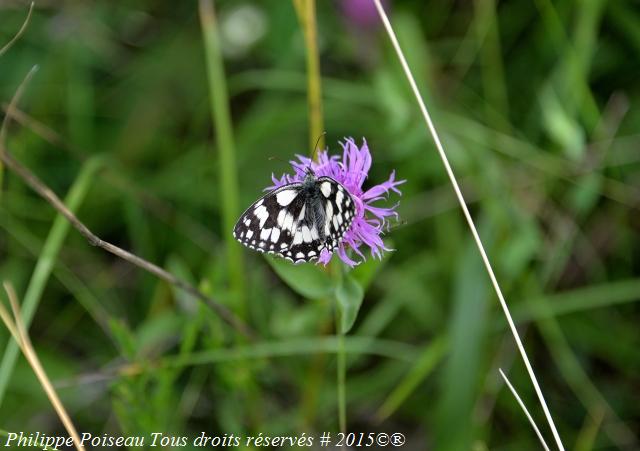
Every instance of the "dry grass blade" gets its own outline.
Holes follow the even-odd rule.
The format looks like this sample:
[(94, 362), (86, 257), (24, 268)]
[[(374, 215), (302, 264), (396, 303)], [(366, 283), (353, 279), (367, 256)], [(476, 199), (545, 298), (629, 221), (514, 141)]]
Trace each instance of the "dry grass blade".
[(545, 451), (549, 451), (549, 448), (544, 439), (540, 431), (521, 398), (504, 373), (500, 367), (499, 372), (502, 377), (518, 403), (524, 412), (533, 428), (541, 443)]
[(416, 83), (390, 22), (379, 0), (374, 0), (378, 12), (395, 50), (417, 101), (426, 124), (433, 139), (452, 186), (481, 256), (486, 269), (512, 333), (515, 341), (540, 402), (559, 450), (564, 451), (564, 447), (551, 415), (536, 377), (514, 323), (505, 299), (479, 235), (447, 156), (431, 118)]
[(7, 103), (3, 103), (2, 108), (9, 119), (13, 120), (17, 123), (30, 130), (36, 135), (40, 137), (53, 146), (65, 150), (77, 159), (83, 161), (87, 159), (89, 152), (77, 148), (72, 144), (68, 142), (57, 132), (45, 124), (39, 121), (25, 112), (19, 109), (17, 105), (10, 105)]
[(16, 294), (11, 284), (5, 281), (3, 284), (9, 300), (14, 317), (13, 321), (4, 305), (0, 304), (0, 316), (3, 321), (16, 341), (33, 370), (60, 419), (72, 439), (77, 450), (84, 451), (80, 437), (72, 421), (49, 379), (33, 347), (23, 323), (19, 305)]
[(174, 285), (204, 302), (210, 307), (226, 322), (238, 331), (249, 338), (253, 338), (254, 334), (248, 326), (224, 306), (218, 303), (194, 287), (178, 278), (173, 274), (154, 264), (132, 253), (99, 238), (69, 210), (55, 193), (42, 182), (29, 170), (14, 159), (3, 147), (0, 153), (0, 157), (6, 165), (61, 214), (88, 240), (91, 245), (99, 247), (106, 251), (147, 271), (170, 284)]
[(253, 338), (254, 334), (248, 326), (228, 309), (186, 282), (158, 266), (140, 257), (99, 238), (66, 207), (59, 197), (34, 174), (27, 168), (14, 159), (6, 147), (6, 134), (9, 118), (13, 116), (15, 108), (27, 84), (37, 69), (35, 65), (26, 76), (17, 89), (9, 105), (0, 130), (0, 159), (8, 167), (63, 216), (88, 240), (90, 244), (96, 246), (153, 274), (157, 277), (177, 287), (203, 301), (225, 321), (239, 332), (249, 338)]
[(0, 127), (0, 152), (4, 154), (7, 143), (6, 145), (7, 132), (10, 121), (17, 104), (23, 93), (26, 86), (38, 69), (37, 65), (32, 67), (16, 90), (13, 97), (6, 110), (5, 116)]
[(34, 6), (34, 2), (31, 2), (29, 8), (27, 16), (24, 21), (21, 27), (14, 37), (6, 44), (0, 49), (0, 57), (9, 50), (14, 44), (22, 35), (26, 29), (31, 17)]

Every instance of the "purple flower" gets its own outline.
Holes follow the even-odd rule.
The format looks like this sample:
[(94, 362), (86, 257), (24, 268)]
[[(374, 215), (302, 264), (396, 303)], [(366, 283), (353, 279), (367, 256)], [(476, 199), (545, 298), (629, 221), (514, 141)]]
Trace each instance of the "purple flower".
[[(375, 4), (372, 0), (342, 0), (340, 3), (341, 8), (345, 17), (355, 26), (365, 29), (375, 28), (381, 24)], [(382, 5), (386, 12), (388, 9), (388, 1), (382, 0)]]
[[(350, 193), (356, 204), (356, 215), (349, 229), (345, 234), (337, 252), (342, 261), (352, 267), (360, 263), (351, 259), (346, 253), (349, 247), (364, 260), (365, 258), (360, 248), (364, 245), (370, 248), (371, 256), (381, 258), (384, 251), (390, 250), (385, 245), (381, 237), (384, 228), (388, 226), (388, 218), (392, 216), (397, 217), (395, 210), (398, 203), (389, 208), (372, 205), (378, 201), (385, 199), (390, 190), (402, 194), (397, 187), (406, 180), (395, 181), (395, 170), (386, 182), (376, 185), (365, 191), (362, 187), (372, 163), (372, 157), (365, 140), (359, 149), (353, 138), (345, 138), (345, 142), (341, 143), (343, 150), (342, 158), (336, 155), (330, 156), (326, 150), (318, 153), (318, 161), (313, 161), (307, 157), (297, 155), (298, 161), (290, 161), (295, 172), (293, 175), (285, 174), (279, 179), (272, 175), (273, 186), (267, 187), (268, 191), (286, 184), (303, 181), (306, 174), (305, 169), (311, 167), (316, 176), (328, 176), (342, 184)], [(326, 265), (332, 259), (332, 253), (324, 249), (321, 253), (318, 261)]]

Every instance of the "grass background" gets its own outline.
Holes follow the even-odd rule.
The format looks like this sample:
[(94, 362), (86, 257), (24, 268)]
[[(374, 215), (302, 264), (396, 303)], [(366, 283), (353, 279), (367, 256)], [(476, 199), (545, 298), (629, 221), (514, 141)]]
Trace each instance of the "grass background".
[[(220, 130), (212, 125), (204, 46), (196, 2), (40, 2), (25, 34), (0, 60), (0, 95), (6, 103), (32, 64), (41, 66), (22, 100), (23, 123), (10, 129), (8, 149), (63, 198), (72, 189), (78, 217), (100, 236), (163, 266), (239, 312), (256, 332), (258, 340), (247, 343), (196, 300), (90, 245), (14, 175), (4, 170), (0, 210), (0, 274), (37, 307), (30, 330), (35, 347), (79, 430), (97, 434), (141, 435), (159, 431), (177, 435), (270, 433), (289, 434), (338, 429), (332, 305), (324, 299), (306, 299), (284, 282), (262, 256), (229, 242), (230, 231), (223, 227), (223, 199), (236, 195), (238, 211), (252, 202), (275, 174), (289, 170), (282, 161), (309, 150), (304, 38), (293, 5), (287, 1), (217, 1), (216, 5), (233, 126), (238, 189), (220, 183)], [(638, 332), (640, 287), (640, 164), (637, 102), (640, 97), (640, 12), (631, 1), (456, 2), (391, 1), (391, 18), (438, 127), (568, 450), (639, 449), (640, 336)], [(530, 426), (499, 378), (498, 367), (504, 368), (546, 434), (542, 415), (444, 171), (388, 41), (374, 16), (346, 14), (343, 2), (319, 2), (317, 13), (326, 143), (335, 152), (342, 136), (366, 137), (375, 159), (369, 181), (380, 183), (393, 168), (406, 180), (399, 212), (403, 222), (385, 238), (396, 250), (380, 265), (370, 263), (358, 269), (359, 280), (368, 282), (364, 302), (345, 344), (348, 352), (346, 386), (348, 431), (405, 432), (408, 449), (534, 449), (538, 446)], [(0, 405), (0, 429), (64, 433), (32, 371), (20, 356)], [(25, 3), (0, 4), (0, 43), (8, 42), (25, 19)], [(242, 296), (229, 283), (229, 251), (240, 259)], [(9, 333), (1, 329), (0, 342), (4, 355)]]

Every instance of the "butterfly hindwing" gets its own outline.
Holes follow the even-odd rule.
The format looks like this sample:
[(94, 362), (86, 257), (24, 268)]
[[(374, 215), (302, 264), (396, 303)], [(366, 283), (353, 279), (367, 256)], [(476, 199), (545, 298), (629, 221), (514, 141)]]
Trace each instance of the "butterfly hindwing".
[(310, 196), (303, 191), (300, 197), (304, 205), (300, 208), (296, 209), (296, 216), (297, 221), (292, 228), (293, 232), (288, 248), (282, 248), (279, 255), (293, 262), (305, 262), (317, 259), (320, 255), (320, 252), (326, 247), (325, 238), (319, 226), (324, 219), (324, 211), (321, 204), (317, 202), (314, 196)]
[(329, 177), (320, 177), (310, 176), (302, 183), (294, 183), (283, 186), (268, 193), (249, 207), (240, 218), (234, 229), (234, 237), (244, 245), (261, 252), (276, 254), (293, 262), (305, 262), (317, 259), (324, 248), (332, 253), (339, 245), (355, 216), (355, 204), (350, 194), (341, 184)]
[(319, 177), (317, 180), (325, 214), (323, 226), (323, 231), (326, 238), (327, 248), (330, 252), (337, 248), (347, 230), (350, 228), (356, 213), (355, 204), (351, 196), (343, 185), (329, 177)]

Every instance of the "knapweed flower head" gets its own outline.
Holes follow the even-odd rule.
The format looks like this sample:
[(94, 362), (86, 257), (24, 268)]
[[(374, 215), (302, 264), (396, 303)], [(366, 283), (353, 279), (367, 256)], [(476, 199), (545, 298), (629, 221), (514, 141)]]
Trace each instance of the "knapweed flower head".
[[(389, 251), (382, 239), (383, 232), (388, 229), (390, 216), (397, 218), (396, 208), (398, 204), (388, 207), (379, 206), (378, 201), (385, 200), (391, 190), (401, 196), (398, 186), (406, 180), (395, 181), (395, 171), (392, 171), (387, 181), (364, 190), (363, 185), (368, 175), (373, 160), (365, 139), (359, 148), (352, 138), (345, 138), (345, 141), (340, 143), (343, 149), (342, 155), (329, 155), (328, 151), (319, 151), (317, 161), (301, 155), (296, 156), (299, 161), (291, 161), (294, 175), (286, 174), (279, 178), (272, 175), (273, 185), (266, 189), (271, 190), (290, 183), (303, 182), (309, 167), (317, 177), (328, 176), (340, 183), (348, 190), (356, 205), (356, 214), (337, 251), (339, 258), (351, 267), (359, 263), (348, 256), (349, 248), (364, 260), (366, 258), (362, 251), (363, 246), (369, 247), (372, 258), (381, 258), (384, 251)], [(334, 255), (324, 248), (317, 261), (326, 265)]]

